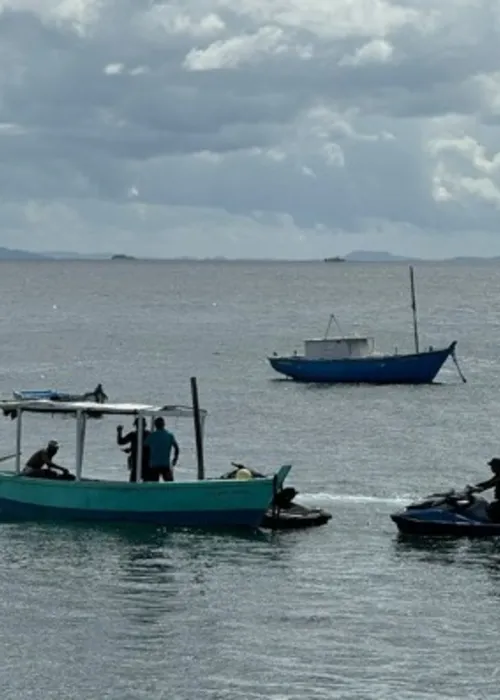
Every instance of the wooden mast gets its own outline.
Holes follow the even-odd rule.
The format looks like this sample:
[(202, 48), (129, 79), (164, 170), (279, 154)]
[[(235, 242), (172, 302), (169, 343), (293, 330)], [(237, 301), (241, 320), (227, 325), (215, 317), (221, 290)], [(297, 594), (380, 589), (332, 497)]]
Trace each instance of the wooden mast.
[(419, 345), (418, 322), (417, 317), (416, 298), (415, 291), (414, 274), (414, 270), (413, 266), (409, 266), (410, 274), (411, 298), (411, 302), (413, 317), (414, 341), (416, 354), (420, 353), (419, 352)]

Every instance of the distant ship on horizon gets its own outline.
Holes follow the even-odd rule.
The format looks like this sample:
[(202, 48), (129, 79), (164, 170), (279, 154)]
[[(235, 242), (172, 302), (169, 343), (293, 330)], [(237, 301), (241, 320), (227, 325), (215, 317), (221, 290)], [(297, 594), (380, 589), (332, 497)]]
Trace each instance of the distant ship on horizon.
[(328, 257), (324, 259), (324, 262), (346, 262), (346, 259), (338, 256), (334, 256), (336, 257)]

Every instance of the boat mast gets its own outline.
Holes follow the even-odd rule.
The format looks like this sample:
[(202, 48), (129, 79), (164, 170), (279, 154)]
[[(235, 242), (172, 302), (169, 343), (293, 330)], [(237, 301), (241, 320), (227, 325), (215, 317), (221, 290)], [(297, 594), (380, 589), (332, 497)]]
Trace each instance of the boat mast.
[(143, 461), (143, 445), (144, 441), (143, 422), (141, 413), (139, 412), (137, 415), (137, 441), (136, 464), (136, 483), (142, 483)]
[(192, 404), (196, 445), (197, 461), (197, 477), (199, 481), (205, 479), (204, 468), (203, 437), (202, 430), (202, 424), (200, 411), (197, 385), (197, 381), (195, 377), (191, 377), (190, 381), (191, 383)]
[(16, 461), (15, 470), (16, 474), (20, 474), (21, 470), (21, 459), (22, 437), (22, 411), (19, 407), (17, 411), (16, 430)]
[(415, 351), (417, 355), (419, 352), (419, 344), (418, 325), (416, 303), (415, 287), (414, 278), (414, 270), (413, 266), (409, 266), (410, 274), (411, 298), (411, 302), (413, 317), (414, 339), (415, 347)]

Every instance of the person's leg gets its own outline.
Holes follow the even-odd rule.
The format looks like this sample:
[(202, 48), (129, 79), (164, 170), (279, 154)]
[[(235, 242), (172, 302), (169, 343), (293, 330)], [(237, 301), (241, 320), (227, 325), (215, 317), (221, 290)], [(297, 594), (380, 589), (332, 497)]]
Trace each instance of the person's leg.
[(170, 467), (165, 467), (161, 469), (161, 475), (163, 479), (163, 481), (167, 482), (171, 482), (174, 481), (174, 477), (172, 468)]
[(492, 522), (499, 523), (500, 521), (500, 502), (496, 501), (492, 501), (489, 505), (487, 510), (488, 516)]
[(160, 478), (160, 471), (156, 468), (148, 467), (143, 470), (143, 482), (158, 482)]

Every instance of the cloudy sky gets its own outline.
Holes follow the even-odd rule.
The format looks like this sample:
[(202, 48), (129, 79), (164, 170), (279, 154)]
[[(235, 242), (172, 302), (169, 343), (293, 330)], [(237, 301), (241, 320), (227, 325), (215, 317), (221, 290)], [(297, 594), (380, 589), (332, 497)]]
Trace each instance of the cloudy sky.
[(194, 255), (302, 258), (341, 254), (361, 248), (432, 257), (467, 254), (500, 255), (500, 0), (189, 0), (0, 0), (0, 245), (41, 250), (106, 251), (165, 256)]

